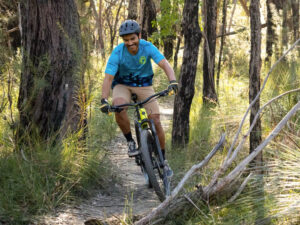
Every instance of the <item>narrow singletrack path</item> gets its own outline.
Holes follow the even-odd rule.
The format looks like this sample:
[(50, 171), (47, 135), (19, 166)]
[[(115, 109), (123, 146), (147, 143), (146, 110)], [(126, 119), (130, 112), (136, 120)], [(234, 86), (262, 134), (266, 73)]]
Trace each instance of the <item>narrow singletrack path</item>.
[[(127, 154), (127, 147), (125, 139), (120, 132), (110, 143), (107, 147), (110, 159), (115, 171), (121, 181), (114, 184), (107, 191), (99, 191), (94, 197), (82, 201), (79, 205), (67, 206), (60, 210), (54, 215), (44, 216), (37, 224), (41, 224), (50, 225), (54, 224), (65, 225), (70, 224), (74, 225), (91, 224), (97, 224), (97, 221), (105, 221), (107, 222), (102, 224), (120, 224), (120, 220), (125, 220), (124, 215), (136, 217), (139, 217), (155, 208), (160, 202), (153, 189), (149, 189), (146, 184), (142, 173), (140, 167), (136, 165), (134, 158), (129, 158)], [(166, 132), (168, 130), (172, 119), (172, 105), (169, 103), (160, 103), (161, 117), (162, 124)]]

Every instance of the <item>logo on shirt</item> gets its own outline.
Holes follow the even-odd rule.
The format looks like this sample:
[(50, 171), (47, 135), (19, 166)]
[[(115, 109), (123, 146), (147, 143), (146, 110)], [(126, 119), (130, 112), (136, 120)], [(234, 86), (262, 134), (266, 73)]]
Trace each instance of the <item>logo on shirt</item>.
[(141, 64), (145, 64), (146, 62), (146, 57), (145, 56), (141, 56), (139, 60), (140, 65)]

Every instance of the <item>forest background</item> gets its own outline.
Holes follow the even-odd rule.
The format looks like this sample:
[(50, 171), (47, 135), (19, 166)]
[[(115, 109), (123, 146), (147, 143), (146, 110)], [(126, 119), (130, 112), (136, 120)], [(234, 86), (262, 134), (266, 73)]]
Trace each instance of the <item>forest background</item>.
[[(114, 137), (117, 128), (113, 118), (102, 115), (98, 109), (105, 64), (113, 47), (122, 42), (118, 35), (118, 27), (126, 18), (135, 19), (142, 25), (142, 37), (154, 43), (164, 54), (173, 66), (179, 81), (179, 93), (175, 98), (174, 105), (173, 128), (167, 133), (168, 143), (168, 158), (175, 173), (174, 184), (178, 183), (191, 166), (203, 160), (217, 142), (220, 134), (226, 132), (226, 141), (221, 152), (217, 153), (208, 166), (196, 172), (186, 185), (180, 196), (198, 193), (201, 186), (208, 188), (212, 194), (199, 199), (189, 198), (193, 203), (178, 215), (170, 213), (166, 220), (181, 224), (299, 224), (300, 201), (299, 130), (299, 29), (299, 0), (238, 0), (185, 0), (145, 0), (137, 1), (115, 0), (65, 1), (58, 3), (54, 1), (12, 1), (0, 1), (0, 87), (0, 224), (28, 224), (37, 216), (54, 210), (63, 203), (91, 196), (94, 190), (107, 187), (114, 179), (106, 155), (105, 144)], [(267, 145), (238, 173), (225, 189), (220, 176), (227, 179), (242, 161), (259, 148), (290, 111), (294, 114)], [(161, 71), (157, 71), (155, 90), (164, 89), (168, 84)], [(237, 151), (231, 151), (236, 138), (243, 146)], [(260, 109), (263, 110), (250, 133), (250, 127)], [(264, 88), (259, 97), (255, 98), (262, 86)], [(250, 116), (244, 115), (247, 109), (251, 111)], [(238, 154), (228, 160), (232, 152)], [(242, 128), (241, 119), (247, 119)]]

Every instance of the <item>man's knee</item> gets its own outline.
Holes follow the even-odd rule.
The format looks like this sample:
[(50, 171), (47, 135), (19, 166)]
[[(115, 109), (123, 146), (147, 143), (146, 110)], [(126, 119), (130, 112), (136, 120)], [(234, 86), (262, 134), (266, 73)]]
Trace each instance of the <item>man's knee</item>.
[(115, 105), (119, 105), (129, 103), (123, 98), (118, 97), (118, 98), (113, 99), (113, 103), (114, 107)]
[(160, 114), (153, 114), (149, 115), (149, 118), (152, 119), (156, 127), (161, 127), (160, 116)]

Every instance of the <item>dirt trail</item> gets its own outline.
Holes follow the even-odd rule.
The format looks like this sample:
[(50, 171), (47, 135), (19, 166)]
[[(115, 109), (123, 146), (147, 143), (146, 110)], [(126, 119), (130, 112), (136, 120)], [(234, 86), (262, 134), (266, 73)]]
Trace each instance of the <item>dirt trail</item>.
[[(80, 203), (80, 205), (66, 207), (63, 209), (58, 211), (55, 215), (43, 217), (43, 222), (39, 222), (38, 224), (50, 225), (55, 224), (63, 225), (70, 224), (74, 225), (85, 224), (94, 224), (87, 221), (113, 221), (109, 224), (120, 224), (118, 221), (123, 218), (124, 212), (133, 215), (138, 216), (150, 211), (160, 203), (153, 189), (148, 189), (140, 169), (135, 163), (134, 159), (127, 156), (127, 146), (124, 138), (120, 133), (110, 144), (108, 148), (110, 151), (110, 158), (116, 169), (121, 181), (120, 184), (115, 184), (110, 188), (109, 192), (98, 192), (95, 196)], [(167, 130), (172, 118), (172, 105), (165, 103), (160, 103), (161, 119), (164, 129)]]

